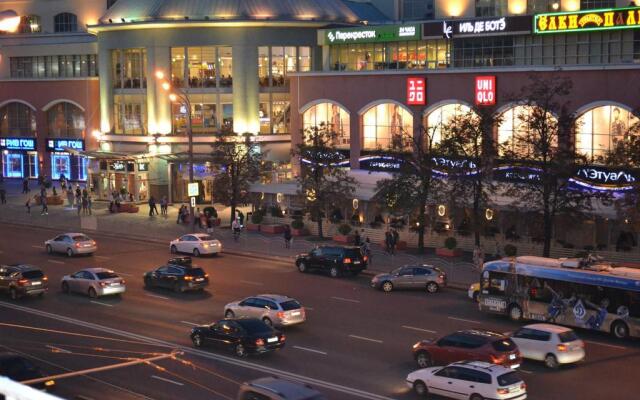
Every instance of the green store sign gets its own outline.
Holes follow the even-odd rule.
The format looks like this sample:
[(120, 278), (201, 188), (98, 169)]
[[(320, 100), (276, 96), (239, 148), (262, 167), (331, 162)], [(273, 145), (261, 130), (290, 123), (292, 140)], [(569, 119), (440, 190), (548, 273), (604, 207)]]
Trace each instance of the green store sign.
[(324, 45), (330, 45), (352, 43), (364, 43), (387, 42), (409, 40), (416, 40), (420, 39), (420, 25), (416, 24), (408, 24), (406, 25), (393, 25), (371, 26), (360, 28), (351, 28), (327, 30), (324, 34)]

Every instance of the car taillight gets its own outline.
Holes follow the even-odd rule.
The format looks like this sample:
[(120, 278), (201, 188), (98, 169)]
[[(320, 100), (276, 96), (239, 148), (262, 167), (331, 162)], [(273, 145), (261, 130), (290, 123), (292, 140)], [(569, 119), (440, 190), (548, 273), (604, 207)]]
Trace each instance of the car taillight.
[(184, 279), (185, 281), (189, 281), (193, 280), (193, 277), (191, 276), (185, 276)]
[(126, 282), (123, 278), (120, 282), (121, 285), (124, 285)]
[(82, 245), (79, 243), (75, 243), (75, 247), (79, 247), (78, 248)]
[(368, 260), (368, 256), (363, 256), (363, 260), (366, 262)]
[(285, 313), (283, 312), (278, 312), (277, 314), (277, 318), (282, 319), (285, 317)]
[(521, 382), (520, 389), (522, 390), (526, 390), (527, 385), (525, 385), (527, 384), (523, 382), (522, 384)]
[(46, 276), (45, 276), (41, 279), (44, 281), (48, 281), (48, 277)]
[(27, 284), (29, 281), (26, 279), (19, 279), (17, 283), (22, 286)]
[(284, 334), (283, 333), (280, 337), (280, 341), (283, 342), (287, 339), (286, 338)]
[(351, 258), (344, 258), (344, 259), (343, 263), (346, 264), (350, 264), (352, 262)]
[(95, 243), (97, 242), (93, 241), (90, 243), (94, 246), (97, 244)]
[(101, 287), (105, 287), (107, 286), (107, 282), (102, 282), (103, 281), (99, 282), (99, 283)]
[(209, 278), (209, 274), (207, 272), (204, 276), (205, 278)]
[(557, 351), (562, 352), (564, 352), (568, 350), (568, 347), (566, 345), (562, 344), (558, 344), (557, 347)]
[(499, 356), (494, 355), (490, 355), (491, 362), (494, 364), (501, 364), (504, 360), (504, 356), (502, 355), (497, 355)]
[(257, 346), (264, 346), (265, 343), (263, 339), (257, 339), (255, 343), (256, 343)]
[(498, 394), (501, 395), (505, 395), (509, 394), (509, 389), (505, 388), (498, 388), (497, 391)]

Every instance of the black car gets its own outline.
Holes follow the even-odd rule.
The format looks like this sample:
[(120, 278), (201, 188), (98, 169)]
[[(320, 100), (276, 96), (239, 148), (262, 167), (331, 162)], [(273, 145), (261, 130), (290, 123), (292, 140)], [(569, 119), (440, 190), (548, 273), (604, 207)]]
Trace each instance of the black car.
[[(3, 376), (15, 381), (18, 382), (42, 378), (46, 376), (43, 372), (28, 359), (17, 354), (11, 353), (2, 353), (0, 356), (0, 376)], [(48, 380), (37, 384), (29, 385), (39, 389), (52, 390), (55, 386), (55, 380)]]
[(196, 290), (202, 290), (209, 285), (209, 276), (203, 269), (191, 264), (191, 259), (187, 257), (181, 257), (177, 259), (171, 259), (168, 264), (160, 267), (153, 271), (145, 273), (144, 278), (144, 283), (146, 287), (159, 287), (171, 289), (177, 292), (182, 292)]
[(11, 265), (0, 265), (0, 290), (7, 292), (11, 298), (15, 300), (23, 296), (43, 296), (48, 289), (48, 279), (42, 271), (36, 267), (28, 265), (16, 264)]
[(285, 335), (262, 321), (254, 318), (243, 318), (239, 319), (223, 319), (211, 325), (194, 327), (191, 332), (191, 339), (195, 347), (209, 346), (221, 349), (233, 351), (237, 357), (244, 357), (250, 354), (259, 354), (274, 351), (282, 348), (285, 344)]
[(362, 254), (360, 248), (356, 246), (319, 246), (307, 253), (298, 255), (296, 259), (296, 265), (299, 271), (304, 273), (313, 270), (327, 271), (331, 277), (338, 277), (345, 274), (356, 275), (367, 267), (367, 257)]

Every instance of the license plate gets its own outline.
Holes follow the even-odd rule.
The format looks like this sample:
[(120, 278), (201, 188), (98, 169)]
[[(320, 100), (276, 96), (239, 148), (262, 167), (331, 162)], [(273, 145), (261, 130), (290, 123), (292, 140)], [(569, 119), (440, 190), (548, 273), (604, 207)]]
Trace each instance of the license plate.
[(514, 354), (510, 354), (509, 357), (510, 360), (514, 360), (516, 359), (516, 355)]
[(195, 280), (199, 282), (204, 280), (204, 278), (198, 278)]
[(43, 282), (39, 281), (34, 281), (32, 282), (31, 283), (32, 287), (33, 286), (39, 285)]
[(292, 312), (291, 315), (294, 316), (299, 316), (301, 313), (298, 311), (294, 312)]
[(273, 338), (268, 338), (267, 341), (269, 343), (273, 343), (278, 341), (278, 338), (276, 337), (271, 337)]

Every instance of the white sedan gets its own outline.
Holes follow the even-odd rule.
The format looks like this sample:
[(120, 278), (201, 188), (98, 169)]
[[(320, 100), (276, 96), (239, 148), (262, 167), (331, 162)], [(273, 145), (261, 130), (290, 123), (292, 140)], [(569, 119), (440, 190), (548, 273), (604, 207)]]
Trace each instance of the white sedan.
[(170, 249), (171, 253), (189, 253), (196, 257), (202, 254), (212, 254), (216, 255), (222, 251), (222, 245), (219, 240), (215, 239), (208, 234), (196, 233), (184, 235), (170, 242)]
[(46, 251), (50, 254), (55, 252), (67, 254), (68, 257), (81, 254), (94, 254), (97, 250), (97, 245), (95, 241), (82, 233), (66, 233), (57, 236), (54, 238), (46, 241), (45, 244)]
[(549, 368), (556, 368), (560, 365), (574, 363), (581, 361), (585, 358), (584, 342), (580, 340), (573, 330), (569, 328), (551, 324), (539, 323), (525, 326), (519, 329), (509, 336), (518, 347), (523, 357), (529, 359), (541, 361)]

